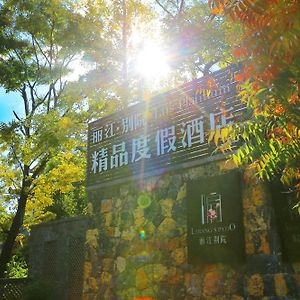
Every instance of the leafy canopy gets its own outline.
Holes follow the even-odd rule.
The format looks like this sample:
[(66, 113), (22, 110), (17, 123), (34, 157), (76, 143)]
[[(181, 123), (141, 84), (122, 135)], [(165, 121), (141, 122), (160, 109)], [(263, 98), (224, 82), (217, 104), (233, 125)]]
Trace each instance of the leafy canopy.
[(95, 39), (101, 41), (101, 29), (102, 23), (100, 15), (93, 14), (95, 7), (88, 2), (78, 2), (63, 0), (38, 1), (30, 0), (22, 1), (8, 0), (2, 2), (0, 9), (0, 37), (3, 42), (0, 49), (0, 85), (8, 91), (18, 91), (24, 112), (14, 112), (15, 120), (6, 124), (0, 124), (0, 177), (1, 201), (4, 210), (10, 209), (9, 221), (3, 220), (9, 227), (3, 234), (5, 239), (0, 259), (0, 277), (4, 272), (4, 268), (11, 255), (15, 240), (20, 232), (31, 225), (54, 217), (53, 213), (48, 209), (60, 195), (68, 195), (70, 201), (79, 183), (83, 184), (85, 171), (85, 137), (86, 124), (90, 116), (88, 108), (88, 99), (83, 97), (80, 92), (80, 85), (76, 86), (68, 81), (68, 77), (83, 53)]
[(213, 14), (225, 16), (232, 23), (239, 24), (241, 31), (241, 36), (232, 44), (232, 52), (235, 60), (243, 62), (244, 68), (235, 78), (241, 82), (241, 89), (240, 96), (252, 110), (252, 116), (250, 121), (226, 133), (230, 141), (240, 137), (244, 143), (233, 158), (239, 164), (252, 163), (260, 177), (268, 179), (279, 176), (284, 184), (292, 186), (297, 190), (299, 196), (300, 186), (300, 114), (299, 110), (300, 98), (300, 9), (298, 1), (277, 0), (227, 1), (209, 1)]

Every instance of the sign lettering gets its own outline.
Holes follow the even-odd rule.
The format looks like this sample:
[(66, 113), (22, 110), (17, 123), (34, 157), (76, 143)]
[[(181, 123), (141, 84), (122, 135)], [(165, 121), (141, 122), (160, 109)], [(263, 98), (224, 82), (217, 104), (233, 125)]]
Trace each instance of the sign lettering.
[(89, 124), (88, 141), (87, 185), (89, 190), (115, 181), (123, 182), (140, 175), (142, 171), (144, 177), (148, 174), (155, 175), (177, 168), (186, 163), (197, 164), (205, 157), (209, 157), (215, 148), (207, 143), (208, 132), (227, 126), (231, 126), (234, 122), (241, 121), (246, 106), (240, 102), (236, 95), (236, 82), (232, 79), (237, 70), (234, 66), (223, 70), (218, 71), (213, 74), (215, 84), (209, 92), (202, 88), (205, 78), (191, 82), (177, 89), (153, 98), (147, 102), (140, 103), (131, 107), (126, 110), (98, 120)]

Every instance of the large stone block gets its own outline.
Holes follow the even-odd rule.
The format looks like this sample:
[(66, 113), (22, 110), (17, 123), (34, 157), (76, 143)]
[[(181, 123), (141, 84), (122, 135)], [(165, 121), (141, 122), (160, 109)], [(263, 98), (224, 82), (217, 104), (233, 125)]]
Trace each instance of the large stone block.
[(276, 296), (280, 296), (283, 297), (287, 296), (288, 291), (285, 279), (283, 274), (275, 274), (274, 277), (274, 282), (276, 294)]
[(259, 274), (253, 274), (247, 281), (247, 294), (249, 294), (249, 296), (258, 297), (263, 297), (264, 295), (264, 282), (262, 276)]
[(87, 230), (86, 235), (86, 244), (91, 247), (95, 249), (96, 247), (97, 249), (98, 245), (99, 232), (97, 228), (93, 229), (91, 229)]
[(221, 272), (217, 271), (213, 271), (213, 272), (206, 273), (204, 276), (203, 283), (203, 294), (206, 296), (213, 296), (222, 294), (223, 292), (224, 277), (222, 276)]
[(184, 264), (182, 263), (186, 262), (186, 249), (184, 248), (179, 248), (175, 250), (174, 250), (171, 255), (174, 262), (174, 265), (178, 266), (179, 265)]
[(106, 271), (105, 271), (101, 273), (101, 284), (106, 285), (110, 285), (111, 283), (112, 278), (112, 274)]
[(101, 201), (101, 213), (104, 213), (111, 212), (112, 208), (112, 199), (105, 199)]
[(194, 274), (186, 273), (184, 277), (185, 277), (185, 282), (186, 290), (188, 294), (194, 297), (200, 297), (202, 290), (202, 283), (201, 278), (199, 274)]
[(116, 267), (118, 271), (118, 272), (122, 273), (126, 268), (126, 259), (124, 257), (118, 256), (115, 263), (116, 263)]
[(176, 222), (171, 218), (165, 218), (159, 226), (158, 229), (161, 234), (166, 234), (170, 232), (171, 231), (176, 229)]
[(141, 268), (137, 270), (136, 275), (136, 288), (140, 290), (145, 289), (148, 287), (149, 281), (148, 276), (145, 271), (144, 268)]
[(161, 212), (164, 217), (172, 217), (173, 200), (169, 198), (168, 199), (164, 199), (160, 201), (161, 208)]

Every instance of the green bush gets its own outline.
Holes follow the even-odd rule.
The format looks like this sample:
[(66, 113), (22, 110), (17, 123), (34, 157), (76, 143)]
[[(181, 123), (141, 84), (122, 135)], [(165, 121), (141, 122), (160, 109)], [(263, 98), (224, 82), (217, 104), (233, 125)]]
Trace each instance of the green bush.
[(28, 273), (28, 267), (24, 258), (25, 257), (23, 257), (19, 255), (13, 255), (10, 261), (7, 266), (6, 277), (9, 278), (23, 278), (27, 277)]

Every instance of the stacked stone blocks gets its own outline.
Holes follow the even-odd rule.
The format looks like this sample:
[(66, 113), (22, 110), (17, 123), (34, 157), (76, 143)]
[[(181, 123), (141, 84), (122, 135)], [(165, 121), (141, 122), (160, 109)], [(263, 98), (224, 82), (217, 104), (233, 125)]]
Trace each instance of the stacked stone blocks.
[[(238, 265), (222, 264), (211, 264), (191, 265), (187, 263), (187, 238), (186, 183), (190, 180), (227, 173), (235, 166), (222, 160), (178, 173), (149, 178), (140, 183), (134, 182), (116, 187), (104, 189), (90, 194), (92, 210), (93, 227), (86, 232), (86, 253), (84, 271), (84, 300), (104, 299), (119, 300), (131, 300), (146, 297), (165, 300), (236, 299), (299, 299), (300, 264), (285, 264), (281, 258), (281, 250), (272, 207), (272, 200), (266, 185), (258, 180), (251, 169), (243, 171), (243, 191), (242, 196), (244, 215), (246, 262)], [(141, 195), (147, 200), (145, 206), (138, 202)]]

